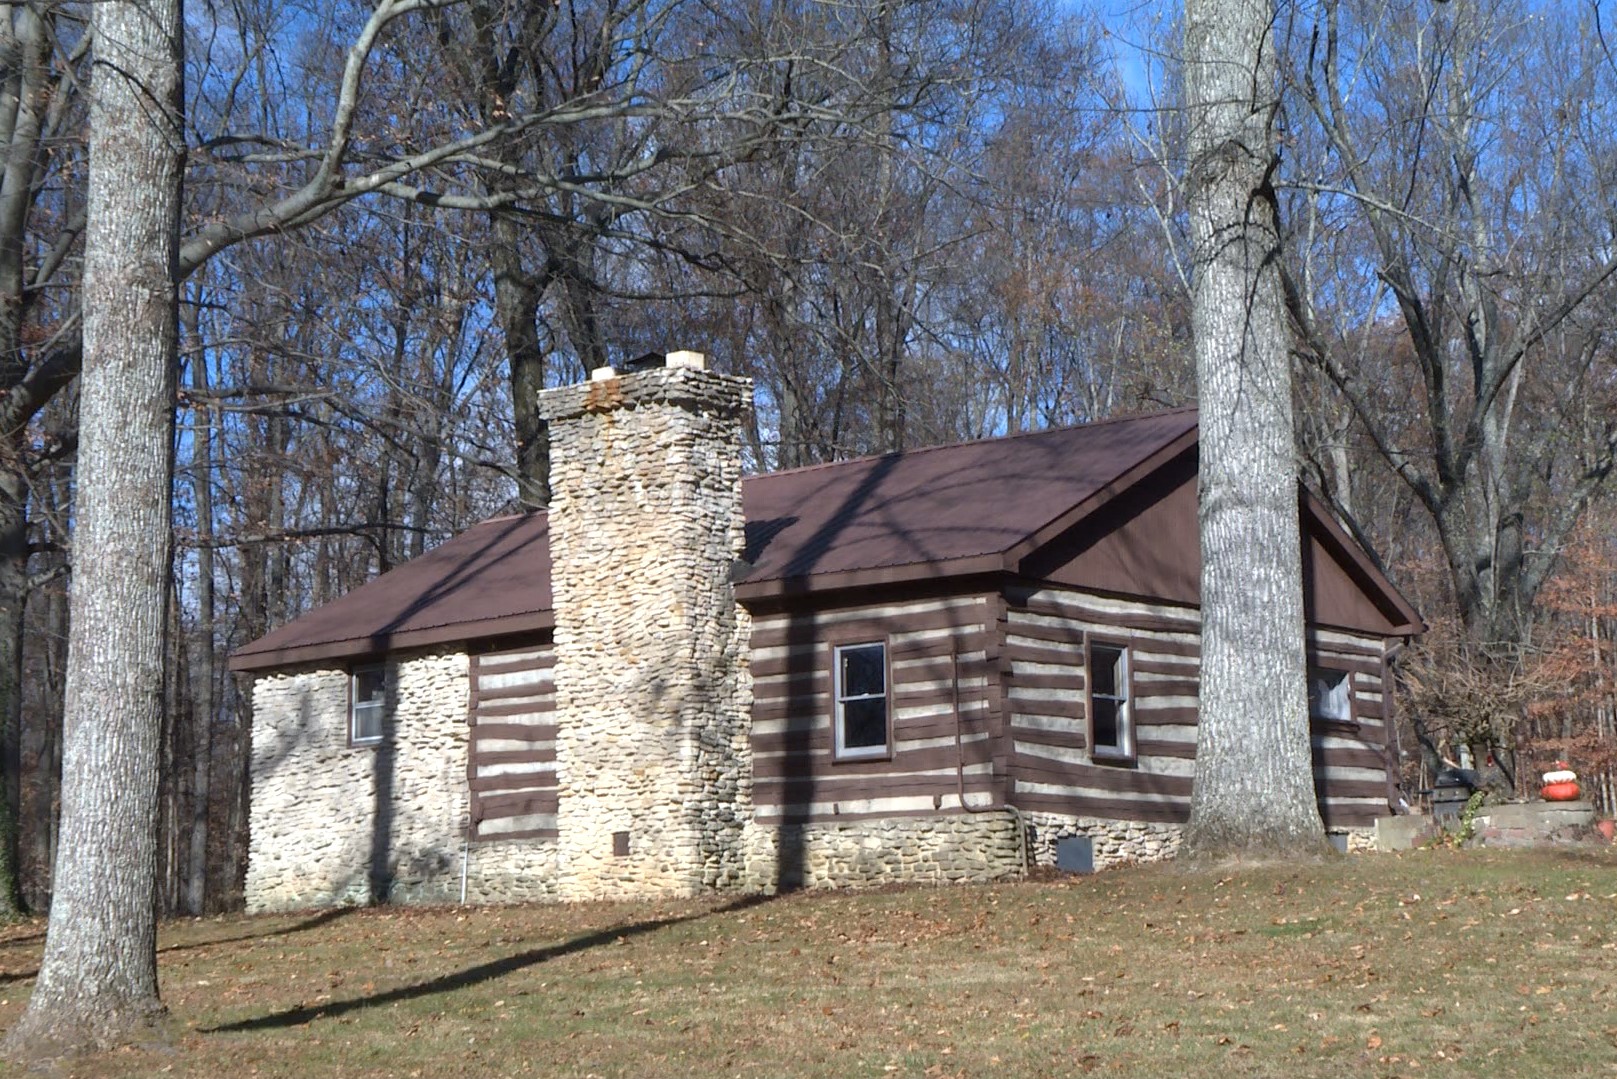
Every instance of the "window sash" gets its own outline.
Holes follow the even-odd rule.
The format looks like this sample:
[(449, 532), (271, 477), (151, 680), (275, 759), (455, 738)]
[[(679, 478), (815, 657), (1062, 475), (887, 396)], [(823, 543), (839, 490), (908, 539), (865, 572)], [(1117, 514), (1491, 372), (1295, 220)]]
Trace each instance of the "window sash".
[(387, 676), (385, 667), (377, 665), (353, 669), (350, 680), (349, 743), (356, 746), (380, 744), (384, 737), (384, 723), (387, 704)]
[[(834, 723), (834, 754), (837, 759), (882, 757), (888, 755), (891, 741), (890, 710), (888, 703), (889, 682), (885, 641), (835, 646), (833, 656), (835, 710)], [(861, 692), (849, 692), (848, 662), (853, 653), (867, 651), (875, 652), (875, 669), (862, 671)], [(868, 682), (871, 675), (879, 675), (879, 687)], [(881, 737), (879, 743), (870, 737), (879, 726)]]
[[(1106, 642), (1090, 642), (1085, 681), (1088, 687), (1090, 751), (1093, 758), (1115, 760), (1133, 760), (1135, 753), (1131, 698), (1131, 672), (1128, 646)], [(1100, 737), (1103, 727), (1110, 727), (1111, 739), (1103, 742)], [(1097, 684), (1108, 685), (1109, 692), (1095, 690)], [(1104, 721), (1099, 717), (1102, 711), (1109, 713)], [(1110, 678), (1097, 678), (1101, 673), (1109, 674)]]

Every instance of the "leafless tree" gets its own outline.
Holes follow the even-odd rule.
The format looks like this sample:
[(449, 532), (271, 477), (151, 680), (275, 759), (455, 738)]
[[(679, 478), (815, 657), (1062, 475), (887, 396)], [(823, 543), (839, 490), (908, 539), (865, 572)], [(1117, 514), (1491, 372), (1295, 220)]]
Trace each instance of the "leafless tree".
[(1609, 310), (1617, 274), (1612, 72), (1581, 9), (1527, 5), (1508, 0), (1448, 5), (1407, 2), (1374, 5), (1332, 0), (1297, 12), (1288, 27), (1290, 111), (1296, 157), (1290, 168), (1292, 237), (1285, 284), (1307, 363), (1337, 394), (1338, 418), (1319, 427), (1322, 486), (1349, 523), (1368, 535), (1374, 512), (1372, 460), (1384, 467), (1429, 522), (1446, 566), (1454, 609), (1472, 640), (1507, 657), (1531, 629), (1535, 599), (1572, 530), (1610, 475), (1617, 452)]
[(1297, 477), (1293, 446), (1290, 336), (1280, 283), (1281, 242), (1273, 182), (1280, 157), (1274, 123), (1279, 106), (1274, 0), (1187, 0), (1185, 11), (1185, 69), (1189, 204), (1192, 227), (1192, 319), (1200, 407), (1199, 504), (1202, 563), (1202, 657), (1195, 775), (1185, 849), (1191, 857), (1316, 853), (1327, 848), (1315, 798), (1309, 738)]
[(5, 1051), (16, 1059), (121, 1043), (160, 1015), (155, 952), (155, 834), (168, 560), (173, 375), (176, 357), (176, 262), (184, 143), (181, 124), (181, 21), (179, 0), (99, 3), (92, 11), (91, 33), (95, 41), (84, 284), (85, 303), (76, 534), (63, 747), (63, 835), (45, 951), (27, 1010), (6, 1038)]

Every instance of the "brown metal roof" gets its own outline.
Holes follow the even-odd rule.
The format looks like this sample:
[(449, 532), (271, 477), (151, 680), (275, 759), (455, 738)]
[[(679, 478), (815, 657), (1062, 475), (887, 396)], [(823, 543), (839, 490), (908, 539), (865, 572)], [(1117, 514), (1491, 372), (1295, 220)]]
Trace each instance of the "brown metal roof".
[(499, 517), (481, 523), (428, 552), (235, 651), (229, 665), (236, 670), (259, 670), (317, 659), (344, 658), (544, 628), (551, 624), (550, 569), (546, 514)]
[(1011, 567), (1005, 561), (1051, 526), (1063, 526), (1073, 511), (1163, 453), (1184, 450), (1194, 441), (1196, 414), (1192, 408), (811, 467), (756, 477), (743, 484), (748, 537), (747, 559), (753, 566), (739, 591), (744, 598), (809, 589), (831, 577), (842, 586), (892, 579), (896, 570), (928, 566), (932, 576)]
[[(1019, 559), (1194, 443), (1196, 416), (1191, 408), (1072, 427), (848, 461), (747, 478), (743, 485), (749, 570), (737, 590), (747, 600), (808, 591), (1014, 568)], [(395, 649), (477, 639), (544, 628), (551, 624), (550, 568), (545, 513), (485, 521), (435, 549), (238, 650), (230, 660), (233, 670), (260, 670), (304, 661), (372, 655)]]

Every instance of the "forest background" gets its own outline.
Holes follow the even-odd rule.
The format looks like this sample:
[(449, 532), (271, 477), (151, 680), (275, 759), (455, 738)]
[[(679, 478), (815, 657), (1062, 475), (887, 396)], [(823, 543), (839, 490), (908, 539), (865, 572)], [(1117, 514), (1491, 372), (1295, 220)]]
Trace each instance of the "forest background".
[[(758, 385), (748, 465), (756, 472), (1100, 418), (1193, 401), (1181, 112), (1172, 6), (1092, 9), (1037, 0), (745, 0), (703, 5), (681, 0), (382, 0), (375, 4), (235, 0), (189, 6), (181, 344), (160, 844), (165, 909), (199, 911), (238, 905), (244, 864), (248, 701), (225, 665), (229, 651), (490, 515), (544, 505), (548, 462), (533, 393), (644, 352), (695, 347)], [(1427, 615), (1433, 630), (1401, 664), (1410, 790), (1464, 743), (1524, 792), (1549, 759), (1571, 759), (1607, 813), (1616, 811), (1617, 558), (1608, 477), (1616, 457), (1617, 73), (1598, 2), (1322, 0), (1280, 5), (1283, 270), (1295, 334), (1298, 456), (1307, 481)], [(56, 830), (75, 448), (79, 257), (84, 221), (84, 8), (74, 3), (9, 4), (0, 36), (0, 724), (15, 897), (36, 910), (48, 904)]]

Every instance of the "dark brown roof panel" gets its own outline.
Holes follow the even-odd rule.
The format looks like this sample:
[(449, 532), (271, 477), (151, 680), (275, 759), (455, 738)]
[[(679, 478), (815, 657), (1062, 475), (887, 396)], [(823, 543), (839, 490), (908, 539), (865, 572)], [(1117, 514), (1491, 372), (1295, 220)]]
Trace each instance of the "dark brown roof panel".
[(891, 567), (952, 563), (1007, 552), (1140, 463), (1196, 429), (1195, 410), (1181, 410), (830, 464), (756, 477), (743, 484), (748, 537), (748, 584)]
[(372, 655), (399, 648), (414, 647), (548, 627), (551, 605), (547, 523), (546, 514), (494, 518), (479, 524), (425, 554), (308, 613), (233, 653), (230, 666), (236, 670), (257, 670), (308, 660)]

